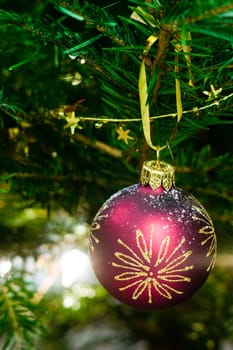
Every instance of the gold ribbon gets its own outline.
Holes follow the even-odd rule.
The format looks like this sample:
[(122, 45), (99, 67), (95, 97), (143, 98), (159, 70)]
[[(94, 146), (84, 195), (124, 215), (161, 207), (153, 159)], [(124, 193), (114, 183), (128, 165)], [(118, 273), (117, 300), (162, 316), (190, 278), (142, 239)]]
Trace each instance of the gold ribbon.
[[(143, 130), (145, 139), (149, 147), (157, 152), (157, 158), (159, 161), (159, 152), (169, 146), (166, 144), (162, 146), (153, 144), (151, 139), (150, 116), (150, 112), (148, 100), (148, 87), (147, 82), (145, 60), (145, 56), (149, 51), (152, 46), (158, 39), (158, 37), (151, 35), (147, 40), (147, 44), (143, 52), (143, 56), (140, 68), (138, 85), (139, 89), (139, 94), (140, 106), (142, 122)], [(177, 119), (177, 123), (172, 133), (173, 137), (177, 128), (177, 125), (181, 119), (183, 110), (182, 111), (181, 90), (180, 83), (176, 76), (175, 80), (176, 92), (176, 99), (177, 113), (176, 112)], [(179, 70), (178, 61), (176, 60), (174, 69), (177, 74)]]

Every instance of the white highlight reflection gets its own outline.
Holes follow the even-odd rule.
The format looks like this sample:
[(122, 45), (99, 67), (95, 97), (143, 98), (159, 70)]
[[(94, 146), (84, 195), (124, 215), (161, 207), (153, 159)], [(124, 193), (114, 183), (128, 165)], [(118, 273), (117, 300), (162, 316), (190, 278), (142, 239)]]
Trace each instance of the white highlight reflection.
[(88, 271), (90, 270), (90, 264), (89, 260), (88, 255), (77, 249), (73, 249), (68, 251), (67, 251), (62, 255), (61, 260), (61, 283), (63, 287), (67, 288), (71, 286), (75, 281), (81, 282), (85, 281), (86, 283)]
[(0, 276), (3, 276), (10, 272), (12, 265), (11, 261), (9, 260), (0, 260)]

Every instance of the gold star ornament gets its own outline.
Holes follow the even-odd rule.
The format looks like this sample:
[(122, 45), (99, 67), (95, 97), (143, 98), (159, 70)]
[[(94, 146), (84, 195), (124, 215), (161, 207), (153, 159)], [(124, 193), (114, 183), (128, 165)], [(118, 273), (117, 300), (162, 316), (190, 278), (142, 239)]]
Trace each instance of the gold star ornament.
[(116, 132), (118, 135), (117, 139), (119, 140), (123, 140), (127, 145), (129, 141), (130, 140), (134, 140), (132, 139), (134, 138), (129, 135), (130, 131), (129, 129), (125, 130), (121, 127), (121, 126), (117, 128), (116, 131)]
[(66, 130), (66, 128), (70, 128), (71, 132), (71, 134), (73, 134), (75, 133), (75, 129), (78, 128), (78, 129), (82, 129), (81, 125), (79, 125), (80, 119), (81, 118), (75, 117), (75, 111), (71, 111), (71, 112), (66, 113), (66, 117), (65, 118), (67, 123), (66, 124), (64, 127)]
[(220, 88), (216, 90), (214, 86), (211, 83), (210, 87), (210, 91), (203, 91), (204, 94), (208, 96), (207, 102), (208, 101), (218, 98), (221, 92), (222, 92), (222, 88)]

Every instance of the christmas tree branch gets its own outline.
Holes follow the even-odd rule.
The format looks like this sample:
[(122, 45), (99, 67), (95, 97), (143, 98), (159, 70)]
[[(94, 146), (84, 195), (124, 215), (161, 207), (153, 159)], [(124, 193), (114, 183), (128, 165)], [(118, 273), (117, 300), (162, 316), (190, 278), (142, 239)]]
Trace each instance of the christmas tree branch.
[[(84, 184), (91, 184), (95, 183), (97, 185), (102, 188), (108, 188), (108, 186), (106, 182), (106, 178), (98, 176), (99, 177), (93, 176), (87, 176), (65, 175), (52, 174), (34, 173), (28, 173), (24, 172), (26, 173), (17, 173), (13, 174), (12, 178), (21, 180), (34, 179), (47, 181), (53, 181), (62, 183), (63, 182), (75, 182)], [(128, 186), (132, 184), (132, 180), (116, 179), (112, 179), (111, 181), (114, 186), (121, 187)]]
[[(89, 27), (91, 27), (90, 26), (95, 28), (101, 33), (108, 37), (119, 46), (123, 46), (126, 44), (125, 43), (122, 39), (115, 35), (110, 31), (108, 26), (103, 24), (99, 24), (97, 20), (89, 16), (80, 9), (78, 10), (75, 6), (71, 6), (69, 3), (62, 1), (56, 8), (60, 11), (67, 14), (68, 15), (82, 21), (85, 21)], [(105, 14), (104, 10), (92, 4), (91, 7), (93, 11), (93, 8), (97, 8), (103, 12)]]
[(22, 341), (21, 339), (20, 328), (15, 312), (12, 301), (9, 297), (10, 293), (9, 289), (5, 286), (2, 286), (2, 289), (3, 299), (5, 303), (6, 309), (8, 310), (9, 322), (12, 326), (13, 333), (13, 337), (15, 341), (15, 349), (17, 350), (21, 350), (23, 347)]
[[(200, 15), (186, 18), (184, 21), (185, 24), (193, 24), (201, 21), (206, 19), (207, 18), (211, 17), (215, 17), (227, 12), (231, 11), (233, 8), (233, 4), (231, 1), (229, 4), (218, 7), (215, 7), (211, 9), (205, 11), (201, 14)], [(175, 21), (171, 24), (171, 25), (175, 26), (180, 24), (179, 22)]]
[(75, 139), (79, 142), (81, 142), (86, 145), (99, 150), (99, 151), (107, 154), (115, 158), (119, 158), (123, 155), (122, 151), (116, 148), (104, 143), (100, 141), (94, 140), (93, 141), (87, 137), (82, 134), (75, 133), (74, 138)]
[(41, 329), (32, 310), (34, 307), (30, 301), (32, 293), (27, 288), (24, 281), (20, 278), (14, 276), (14, 280), (13, 278), (8, 279), (2, 286), (0, 290), (0, 311), (1, 315), (0, 320), (0, 337), (2, 337), (3, 345), (2, 349), (17, 350), (35, 349), (35, 335), (40, 333)]
[(164, 26), (166, 27), (162, 27), (159, 33), (158, 49), (152, 66), (152, 74), (155, 74), (155, 71), (157, 71), (157, 77), (155, 85), (153, 89), (152, 100), (152, 105), (156, 102), (158, 91), (159, 91), (163, 75), (164, 75), (163, 69), (166, 53), (171, 37), (173, 33), (173, 29), (171, 29), (169, 25), (169, 27)]

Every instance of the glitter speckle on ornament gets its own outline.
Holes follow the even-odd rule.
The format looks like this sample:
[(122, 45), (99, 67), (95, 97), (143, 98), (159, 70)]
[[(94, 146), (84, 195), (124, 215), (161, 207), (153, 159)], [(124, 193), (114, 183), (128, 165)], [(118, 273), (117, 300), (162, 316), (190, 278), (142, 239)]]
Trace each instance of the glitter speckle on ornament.
[[(115, 194), (107, 200), (96, 215), (91, 226), (90, 243), (90, 256), (96, 276), (107, 291), (119, 300), (136, 308), (151, 309), (157, 309), (174, 305), (183, 301), (194, 294), (203, 284), (207, 278), (215, 262), (216, 250), (216, 237), (212, 222), (202, 205), (193, 197), (181, 189), (174, 186), (174, 171), (170, 165), (167, 169), (166, 162), (159, 166), (151, 162), (142, 168), (141, 184), (136, 184), (123, 189)], [(160, 186), (152, 188), (148, 183), (158, 184)], [(165, 182), (166, 191), (163, 186)]]

